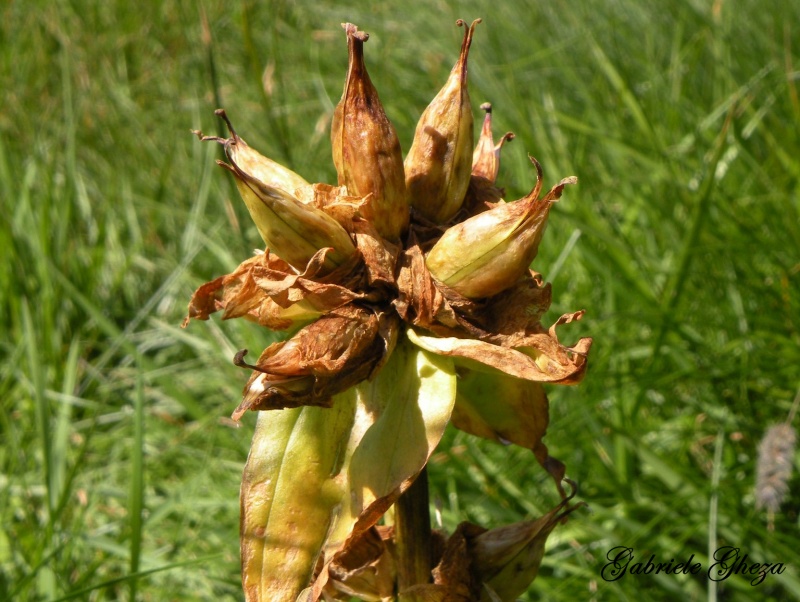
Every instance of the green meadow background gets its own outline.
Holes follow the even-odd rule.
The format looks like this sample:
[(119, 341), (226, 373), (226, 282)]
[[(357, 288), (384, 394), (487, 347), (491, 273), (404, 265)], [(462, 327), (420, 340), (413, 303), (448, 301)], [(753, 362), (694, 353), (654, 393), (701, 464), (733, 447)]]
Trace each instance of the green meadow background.
[[(541, 160), (547, 186), (570, 174), (580, 178), (554, 209), (535, 267), (553, 284), (555, 301), (545, 323), (568, 311), (587, 309), (584, 321), (560, 328), (561, 339), (595, 338), (586, 380), (578, 387), (550, 387), (551, 425), (545, 441), (580, 486), (579, 498), (589, 504), (553, 533), (539, 577), (523, 600), (800, 600), (799, 477), (770, 529), (767, 514), (754, 508), (757, 444), (768, 426), (785, 420), (800, 385), (800, 3), (781, 0), (424, 1), (336, 2), (5, 0), (0, 9), (0, 600), (241, 601), (238, 554), (238, 487), (254, 424), (251, 414), (237, 430), (228, 421), (248, 374), (230, 363), (237, 348), (261, 349), (276, 336), (243, 321), (195, 323), (180, 329), (189, 297), (197, 285), (229, 271), (261, 243), (227, 175), (213, 164), (221, 149), (198, 141), (189, 131), (223, 132), (212, 111), (222, 105), (248, 143), (314, 181), (335, 181), (327, 128), (346, 73), (346, 42), (339, 23), (350, 20), (372, 35), (366, 48), (369, 71), (406, 151), (421, 112), (441, 86), (457, 56), (462, 34), (454, 20), (481, 18), (470, 57), (470, 89), (477, 119), (481, 102), (493, 102), (496, 135), (512, 129), (518, 137), (505, 149), (500, 179), (510, 199), (526, 194), (536, 179), (527, 153)], [(436, 515), (447, 530), (466, 519), (491, 527), (538, 516), (557, 502), (556, 490), (527, 450), (500, 446), (451, 431), (431, 460), (429, 470)], [(699, 575), (629, 575), (610, 583), (600, 576), (608, 551), (615, 546), (634, 547), (636, 558), (701, 562)], [(716, 583), (708, 580), (709, 553), (721, 546), (738, 546), (751, 562), (783, 562), (787, 569), (754, 587), (740, 574)]]

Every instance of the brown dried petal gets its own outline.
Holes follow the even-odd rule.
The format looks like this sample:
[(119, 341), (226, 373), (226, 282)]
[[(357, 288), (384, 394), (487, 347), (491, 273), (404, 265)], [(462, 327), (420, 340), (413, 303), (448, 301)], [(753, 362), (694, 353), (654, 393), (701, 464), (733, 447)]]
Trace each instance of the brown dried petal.
[(257, 265), (253, 267), (252, 276), (256, 285), (277, 304), (287, 308), (301, 301), (305, 301), (308, 306), (318, 309), (320, 314), (344, 305), (357, 299), (362, 299), (366, 295), (352, 291), (361, 280), (357, 270), (357, 258), (338, 268), (332, 273), (320, 278), (315, 278), (324, 262), (325, 255), (330, 249), (321, 249), (311, 260), (303, 274), (289, 273), (273, 269), (267, 265)]
[(449, 600), (468, 601), (475, 600), (480, 597), (480, 582), (471, 569), (471, 559), (468, 546), (468, 537), (474, 537), (485, 530), (480, 527), (465, 522), (458, 525), (455, 532), (446, 541), (442, 557), (440, 561), (433, 571), (435, 585), (445, 589)]
[[(321, 249), (311, 260), (303, 273), (299, 274), (283, 260), (268, 252), (258, 254), (241, 263), (234, 272), (198, 287), (190, 302), (188, 315), (183, 326), (191, 319), (207, 320), (212, 313), (224, 310), (223, 319), (245, 317), (271, 329), (283, 330), (314, 318), (364, 296), (351, 290), (361, 280), (353, 261), (322, 278), (315, 276), (324, 262), (328, 249)], [(336, 284), (326, 281), (339, 279)]]
[(417, 345), (432, 352), (458, 359), (458, 364), (470, 369), (483, 370), (493, 370), (515, 377), (538, 382), (547, 382), (559, 384), (574, 384), (580, 381), (586, 369), (586, 357), (592, 340), (588, 338), (581, 339), (574, 348), (565, 348), (548, 336), (532, 335), (525, 340), (532, 346), (522, 351), (478, 340), (423, 336), (409, 328), (409, 338)]
[(454, 311), (447, 302), (444, 296), (433, 280), (425, 264), (424, 256), (416, 239), (415, 232), (410, 232), (407, 247), (400, 255), (397, 282), (399, 293), (393, 304), (400, 316), (407, 322), (428, 329), (434, 329), (437, 323), (447, 327), (454, 328), (458, 327), (458, 321)]
[(378, 600), (391, 598), (394, 592), (396, 571), (392, 553), (393, 543), (392, 539), (393, 527), (372, 527), (348, 542), (340, 551), (336, 553), (328, 567), (328, 581), (324, 591), (332, 596), (342, 593), (364, 600)]
[(356, 245), (364, 261), (368, 284), (373, 287), (380, 286), (396, 289), (395, 273), (400, 247), (389, 242), (382, 237), (369, 221), (360, 219), (353, 222), (353, 231), (356, 241)]
[(303, 406), (330, 406), (332, 395), (347, 389), (370, 376), (375, 365), (382, 360), (386, 350), (380, 332), (379, 317), (374, 313), (351, 304), (323, 316), (302, 329), (289, 341), (273, 344), (264, 351), (256, 364), (260, 371), (254, 371), (245, 388), (243, 401), (232, 416), (236, 421), (248, 410), (264, 410)]
[(529, 273), (501, 295), (496, 295), (488, 300), (481, 312), (481, 327), (490, 332), (505, 335), (510, 335), (516, 333), (527, 333), (536, 327), (538, 331), (540, 319), (550, 307), (552, 298), (552, 288), (550, 283), (544, 283), (540, 275), (534, 272)]
[(188, 314), (183, 324), (185, 328), (190, 319), (206, 320), (215, 312), (224, 310), (223, 319), (244, 317), (272, 329), (283, 330), (317, 317), (322, 312), (301, 301), (290, 307), (282, 307), (270, 299), (257, 285), (253, 277), (253, 271), (268, 261), (279, 270), (292, 270), (287, 264), (275, 256), (270, 257), (266, 254), (259, 254), (241, 263), (234, 272), (204, 284), (195, 291), (190, 302)]

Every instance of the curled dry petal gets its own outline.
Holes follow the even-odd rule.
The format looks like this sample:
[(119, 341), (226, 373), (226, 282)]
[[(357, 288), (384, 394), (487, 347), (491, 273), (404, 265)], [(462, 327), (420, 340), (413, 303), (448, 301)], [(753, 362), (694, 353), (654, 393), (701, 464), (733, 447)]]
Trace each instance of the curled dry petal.
[[(323, 249), (313, 257), (303, 274), (298, 274), (285, 261), (270, 253), (259, 253), (240, 264), (233, 273), (218, 278), (199, 287), (190, 301), (188, 314), (183, 326), (191, 319), (207, 320), (216, 311), (224, 311), (223, 319), (244, 317), (274, 330), (285, 330), (306, 322), (363, 296), (347, 287), (310, 278), (324, 260), (327, 249)], [(338, 270), (330, 274), (334, 277)]]
[(257, 368), (246, 385), (243, 400), (232, 416), (237, 421), (247, 410), (263, 410), (296, 407), (304, 405), (330, 406), (332, 396), (368, 378), (389, 350), (385, 349), (379, 318), (375, 313), (351, 304), (327, 314), (302, 329), (290, 340), (273, 344), (264, 351), (256, 364)]
[(328, 582), (325, 588), (326, 593), (333, 595), (344, 593), (362, 600), (382, 600), (391, 599), (395, 588), (396, 571), (391, 550), (393, 546), (393, 527), (374, 526), (348, 542), (347, 546), (337, 553), (328, 567)]
[[(215, 312), (224, 310), (223, 319), (243, 317), (275, 330), (285, 330), (318, 317), (322, 312), (302, 300), (288, 307), (280, 306), (259, 288), (253, 276), (254, 269), (270, 258), (265, 254), (259, 254), (242, 263), (233, 273), (218, 278), (201, 286), (195, 291), (189, 304), (188, 314), (183, 323), (184, 328), (191, 319), (206, 320)], [(272, 264), (278, 262), (287, 269), (292, 269), (284, 262), (273, 255)]]
[(364, 217), (373, 223), (378, 232), (387, 239), (397, 241), (409, 224), (409, 208), (402, 156), (399, 141), (394, 128), (385, 113), (377, 93), (368, 75), (364, 61), (363, 43), (368, 39), (368, 34), (359, 31), (355, 25), (346, 22), (343, 26), (347, 35), (349, 60), (348, 72), (342, 97), (334, 112), (331, 133), (334, 163), (338, 173), (339, 185), (346, 186), (349, 194), (363, 197), (373, 195), (372, 202)]
[(369, 286), (378, 289), (382, 287), (396, 289), (395, 271), (400, 247), (389, 242), (382, 238), (370, 222), (365, 220), (356, 220), (352, 226), (357, 246), (363, 260)]
[(266, 261), (253, 266), (252, 278), (261, 291), (281, 307), (289, 308), (301, 303), (316, 310), (318, 316), (358, 299), (364, 299), (367, 295), (356, 290), (363, 277), (355, 262), (350, 262), (323, 276), (317, 276), (324, 266), (325, 258), (330, 249), (319, 250), (310, 261), (304, 272), (300, 274), (272, 268)]
[(541, 318), (551, 305), (552, 297), (552, 288), (550, 283), (544, 283), (539, 274), (531, 273), (531, 277), (524, 277), (518, 281), (503, 294), (492, 297), (485, 305), (482, 311), (482, 325), (485, 330), (500, 335), (511, 336), (521, 333), (526, 334), (540, 329), (540, 322)]
[(510, 287), (522, 277), (537, 253), (545, 228), (551, 204), (558, 199), (564, 186), (577, 181), (573, 178), (564, 179), (542, 199), (537, 198), (541, 187), (541, 168), (536, 160), (531, 158), (536, 166), (538, 175), (536, 185), (529, 195), (513, 203), (501, 203), (492, 209), (479, 214), (448, 229), (426, 256), (426, 265), (436, 279), (469, 298), (477, 298), (493, 296)]
[[(466, 29), (459, 58), (444, 86), (423, 113), (417, 125), (413, 142), (405, 161), (406, 182), (412, 206), (426, 218), (436, 223), (444, 223), (450, 220), (461, 208), (469, 183), (472, 164), (473, 119), (467, 84), (467, 61), (474, 30), (480, 18)], [(459, 19), (458, 25), (466, 27), (465, 23)]]
[(438, 324), (448, 328), (457, 328), (459, 324), (455, 312), (433, 280), (425, 264), (424, 255), (413, 232), (409, 236), (407, 248), (400, 254), (397, 279), (398, 295), (392, 302), (400, 317), (407, 322), (435, 331)]
[(467, 368), (486, 371), (488, 369), (494, 372), (532, 381), (565, 384), (575, 384), (582, 379), (586, 366), (586, 356), (591, 345), (591, 339), (583, 338), (573, 348), (564, 348), (547, 335), (532, 335), (527, 341), (535, 345), (528, 348), (514, 349), (478, 340), (426, 336), (409, 329), (408, 336), (413, 343), (431, 352), (457, 359), (458, 364)]

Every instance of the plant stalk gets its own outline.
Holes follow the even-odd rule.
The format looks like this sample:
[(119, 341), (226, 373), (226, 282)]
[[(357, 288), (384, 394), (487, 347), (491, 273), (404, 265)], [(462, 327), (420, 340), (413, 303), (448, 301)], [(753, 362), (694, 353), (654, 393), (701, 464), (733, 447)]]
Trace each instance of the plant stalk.
[(412, 484), (395, 503), (395, 537), (397, 557), (397, 579), (398, 591), (401, 592), (412, 586), (431, 582), (432, 559), (431, 552), (431, 526), (429, 510), (429, 495), (427, 470), (425, 466)]

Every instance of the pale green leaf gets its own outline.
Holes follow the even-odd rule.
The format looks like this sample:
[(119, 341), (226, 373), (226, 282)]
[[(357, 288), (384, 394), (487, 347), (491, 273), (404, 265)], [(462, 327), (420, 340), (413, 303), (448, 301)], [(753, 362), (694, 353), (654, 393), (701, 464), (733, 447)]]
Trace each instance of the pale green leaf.
[(248, 602), (295, 600), (310, 580), (320, 554), (329, 559), (355, 529), (360, 531), (374, 524), (424, 466), (441, 437), (453, 409), (457, 382), (451, 359), (434, 356), (402, 340), (377, 377), (335, 397), (332, 409), (311, 407), (260, 413), (242, 484), (242, 555), (244, 588)]

